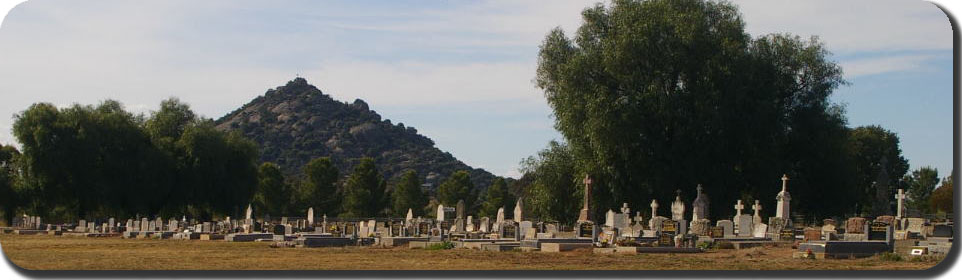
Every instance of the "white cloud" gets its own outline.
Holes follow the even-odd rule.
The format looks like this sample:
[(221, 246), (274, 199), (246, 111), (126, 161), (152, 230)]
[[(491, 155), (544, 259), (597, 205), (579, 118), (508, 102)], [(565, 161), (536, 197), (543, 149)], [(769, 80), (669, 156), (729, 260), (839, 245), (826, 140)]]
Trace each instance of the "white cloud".
[(845, 78), (850, 80), (857, 77), (897, 72), (912, 71), (922, 69), (927, 61), (937, 57), (933, 55), (902, 55), (898, 56), (890, 56), (842, 61), (840, 64), (844, 72)]
[(774, 33), (792, 33), (806, 38), (816, 34), (833, 52), (844, 53), (872, 51), (913, 50), (951, 50), (953, 34), (948, 17), (936, 6), (929, 2), (913, 0), (848, 0), (844, 1), (824, 0), (739, 0), (734, 2), (739, 7), (745, 21), (747, 31), (754, 35)]

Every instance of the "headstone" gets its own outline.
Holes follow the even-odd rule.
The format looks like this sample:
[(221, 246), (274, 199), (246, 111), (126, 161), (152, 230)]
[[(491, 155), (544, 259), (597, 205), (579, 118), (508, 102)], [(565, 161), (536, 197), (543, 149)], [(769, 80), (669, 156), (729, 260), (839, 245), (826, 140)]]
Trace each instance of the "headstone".
[(313, 207), (310, 207), (307, 212), (307, 220), (308, 226), (313, 227), (314, 223), (314, 211)]
[(691, 233), (700, 236), (709, 236), (711, 228), (710, 221), (707, 219), (696, 220), (691, 222)]
[(528, 234), (530, 229), (534, 229), (533, 227), (533, 223), (530, 221), (521, 221), (519, 224), (519, 234), (522, 234), (521, 238), (523, 239), (527, 239), (534, 238), (536, 234), (536, 233), (529, 236)]
[(585, 185), (583, 197), (583, 207), (579, 213), (579, 217), (577, 221), (580, 222), (589, 221), (591, 218), (591, 209), (590, 204), (592, 189), (591, 187), (592, 181), (589, 175), (586, 175), (583, 181), (584, 185)]
[(759, 200), (755, 200), (755, 202), (753, 206), (752, 207), (753, 212), (754, 210), (753, 220), (753, 224), (759, 224), (763, 222), (762, 219), (760, 215), (760, 211), (762, 210), (762, 206), (759, 202)]
[(888, 241), (892, 236), (893, 231), (892, 230), (892, 225), (887, 223), (881, 222), (874, 222), (870, 224), (867, 239), (871, 241)]
[(730, 220), (720, 220), (716, 222), (716, 227), (721, 228), (722, 230), (722, 235), (720, 236), (715, 236), (718, 237), (725, 237), (727, 238), (735, 236), (734, 231), (734, 225), (732, 221)]
[(246, 210), (245, 215), (246, 213), (245, 218), (247, 220), (251, 220), (253, 212), (251, 204), (249, 204)]
[(773, 240), (778, 238), (777, 235), (779, 235), (783, 229), (791, 229), (788, 219), (776, 217), (769, 217), (768, 230), (772, 235)]
[(743, 214), (736, 217), (736, 221), (738, 231), (737, 234), (738, 237), (749, 237), (753, 236), (752, 225), (753, 227), (753, 217), (747, 214)]
[(117, 226), (115, 218), (112, 217), (108, 219), (108, 229), (104, 229), (104, 231), (109, 232), (114, 232), (116, 231), (115, 228)]
[(753, 224), (753, 232), (752, 237), (759, 238), (765, 238), (768, 231), (768, 225), (761, 223), (757, 224)]
[(437, 209), (436, 216), (437, 221), (443, 221), (446, 219), (445, 214), (444, 206), (443, 204), (439, 204)]
[(469, 216), (468, 215), (467, 220), (465, 227), (465, 231), (469, 232), (473, 232), (477, 229), (475, 223), (474, 225), (473, 216)]
[(693, 217), (692, 221), (698, 221), (702, 219), (707, 219), (708, 217), (709, 201), (707, 197), (703, 192), (704, 191), (700, 183), (696, 188), (697, 193), (695, 201), (693, 201), (692, 213)]
[[(659, 215), (657, 213), (657, 210), (659, 206), (659, 205), (656, 200), (653, 199), (650, 205), (651, 209), (651, 214), (653, 218)], [(649, 227), (652, 228), (654, 227)]]
[(677, 192), (676, 200), (672, 203), (671, 207), (672, 213), (672, 220), (680, 221), (685, 219), (684, 218), (685, 206), (680, 197), (681, 190), (677, 190), (676, 193)]
[(498, 210), (495, 223), (498, 225), (503, 224), (505, 219), (504, 214), (504, 207), (500, 207)]
[(150, 227), (148, 219), (145, 217), (143, 218), (141, 218), (140, 225), (140, 231), (143, 232), (148, 232)]
[(846, 220), (845, 231), (846, 234), (862, 234), (866, 233), (865, 231), (866, 219), (861, 217), (853, 217)]
[(523, 210), (522, 202), (523, 200), (519, 198), (514, 209), (514, 213), (513, 220), (517, 222), (519, 222), (524, 221)]
[(649, 220), (649, 229), (650, 229), (658, 233), (660, 233), (663, 224), (665, 220), (670, 220), (666, 217), (660, 216), (656, 216)]
[(480, 232), (485, 233), (487, 233), (491, 231), (490, 228), (490, 222), (488, 217), (482, 217), (479, 222), (479, 226), (478, 227)]
[(458, 201), (456, 205), (456, 218), (460, 219), (464, 219), (465, 217), (464, 213), (465, 209), (465, 207), (464, 200), (462, 199)]
[(163, 231), (162, 226), (163, 228), (163, 221), (161, 217), (157, 216), (155, 219), (154, 224), (154, 228), (151, 229), (154, 231)]
[(737, 202), (734, 208), (736, 212), (734, 220), (733, 220), (735, 228), (736, 226), (737, 228), (739, 224), (739, 220), (738, 217), (742, 215), (742, 210), (744, 209), (744, 205), (742, 204), (742, 200), (737, 200)]
[(663, 234), (669, 234), (673, 236), (679, 234), (681, 231), (679, 227), (680, 222), (673, 220), (667, 220), (667, 219), (663, 221), (659, 231)]
[(168, 223), (168, 231), (178, 231), (178, 224), (176, 220), (174, 219), (170, 219)]
[(790, 203), (791, 197), (787, 189), (787, 183), (789, 179), (785, 173), (781, 179), (783, 183), (782, 186), (782, 190), (777, 194), (776, 198), (777, 202), (776, 207), (776, 217), (782, 219), (790, 224)]
[(405, 223), (411, 223), (414, 217), (413, 214), (413, 210), (410, 208), (409, 208), (406, 215), (405, 219)]

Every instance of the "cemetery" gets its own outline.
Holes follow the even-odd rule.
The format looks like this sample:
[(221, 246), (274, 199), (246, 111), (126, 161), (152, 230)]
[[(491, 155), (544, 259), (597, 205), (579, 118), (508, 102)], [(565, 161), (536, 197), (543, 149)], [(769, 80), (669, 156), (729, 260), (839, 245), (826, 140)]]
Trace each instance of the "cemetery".
[[(719, 256), (751, 255), (770, 250), (782, 251), (781, 261), (808, 259), (830, 266), (844, 264), (832, 259), (870, 260), (884, 254), (924, 257), (923, 268), (933, 265), (952, 248), (954, 234), (952, 221), (937, 221), (916, 217), (907, 217), (902, 208), (904, 195), (896, 195), (898, 209), (895, 216), (851, 217), (841, 223), (827, 218), (817, 225), (792, 218), (787, 176), (782, 176), (782, 188), (774, 201), (775, 217), (762, 217), (763, 202), (757, 199), (750, 207), (752, 213), (743, 213), (747, 205), (741, 200), (734, 202), (735, 217), (712, 217), (707, 210), (709, 201), (700, 184), (695, 188), (696, 198), (689, 203), (683, 200), (680, 189), (668, 212), (658, 208), (662, 205), (654, 199), (649, 205), (652, 215), (645, 217), (639, 210), (632, 213), (630, 204), (624, 203), (620, 209), (605, 211), (604, 221), (592, 221), (594, 208), (586, 194), (577, 223), (570, 225), (528, 219), (520, 200), (509, 213), (502, 206), (496, 217), (475, 217), (466, 213), (463, 201), (453, 207), (439, 205), (433, 218), (415, 217), (409, 209), (407, 217), (360, 219), (317, 217), (311, 207), (304, 217), (257, 217), (251, 206), (247, 207), (243, 219), (226, 218), (214, 221), (201, 221), (184, 217), (166, 220), (159, 217), (141, 217), (122, 220), (111, 217), (66, 224), (49, 224), (34, 216), (18, 217), (12, 227), (2, 227), (4, 251), (17, 264), (17, 245), (18, 240), (89, 240), (100, 242), (107, 240), (124, 240), (128, 242), (163, 242), (169, 244), (217, 243), (221, 246), (265, 250), (325, 250), (355, 250), (360, 253), (380, 249), (422, 255), (446, 255), (442, 251), (468, 252), (489, 258), (499, 258), (490, 254), (523, 254), (625, 258), (632, 255), (651, 256), (669, 261), (674, 258), (715, 258)], [(587, 176), (582, 182), (590, 194), (592, 179)]]

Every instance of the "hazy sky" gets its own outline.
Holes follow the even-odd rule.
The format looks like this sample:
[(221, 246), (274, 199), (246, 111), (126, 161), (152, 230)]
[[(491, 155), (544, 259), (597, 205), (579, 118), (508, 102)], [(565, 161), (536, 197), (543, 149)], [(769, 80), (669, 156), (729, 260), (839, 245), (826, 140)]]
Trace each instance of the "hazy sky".
[[(15, 143), (10, 131), (14, 115), (37, 101), (65, 106), (73, 103), (92, 104), (109, 98), (121, 101), (131, 111), (149, 113), (164, 99), (175, 95), (202, 114), (215, 119), (299, 75), (336, 99), (348, 102), (361, 97), (385, 118), (414, 127), (465, 163), (500, 175), (517, 176), (517, 163), (562, 136), (554, 130), (550, 110), (533, 82), (538, 46), (551, 27), (560, 26), (570, 35), (580, 23), (580, 11), (594, 1), (82, 1), (32, 0), (13, 8), (0, 26), (0, 143)], [(922, 1), (784, 1), (734, 1), (743, 14), (748, 32), (755, 36), (776, 32), (820, 36), (852, 84), (837, 90), (832, 100), (846, 104), (849, 126), (876, 124), (897, 132), (912, 169), (927, 165), (937, 167), (943, 177), (952, 170), (952, 31), (947, 16), (933, 4)]]

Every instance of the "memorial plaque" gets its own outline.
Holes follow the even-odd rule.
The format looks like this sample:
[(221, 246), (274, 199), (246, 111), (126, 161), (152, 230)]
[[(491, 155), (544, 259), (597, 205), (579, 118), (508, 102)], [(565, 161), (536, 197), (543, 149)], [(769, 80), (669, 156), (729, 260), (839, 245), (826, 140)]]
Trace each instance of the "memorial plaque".
[(594, 223), (581, 223), (579, 226), (579, 233), (580, 233), (579, 237), (588, 238), (593, 238)]
[(713, 238), (720, 238), (724, 237), (724, 233), (725, 231), (724, 227), (712, 227), (710, 232), (710, 236)]
[(430, 232), (430, 224), (428, 223), (419, 223), (418, 226), (418, 234), (420, 235), (425, 234), (429, 234)]
[(658, 245), (662, 247), (670, 247), (674, 246), (674, 237), (672, 234), (662, 233), (659, 237)]
[(401, 228), (402, 228), (401, 224), (397, 223), (393, 223), (391, 226), (391, 235), (394, 236), (400, 236), (401, 234)]
[(793, 229), (782, 229), (779, 236), (781, 241), (794, 241), (795, 239), (795, 233)]
[(884, 241), (887, 240), (887, 233), (890, 226), (888, 223), (882, 222), (874, 222), (870, 224), (868, 235), (868, 240), (880, 240)]
[(518, 231), (517, 233), (517, 228), (515, 225), (511, 224), (507, 224), (503, 226), (503, 234), (502, 238), (506, 238), (513, 239), (517, 237)]
[(663, 233), (667, 233), (673, 235), (677, 234), (678, 229), (677, 228), (677, 221), (671, 220), (664, 220), (662, 226), (662, 231)]

